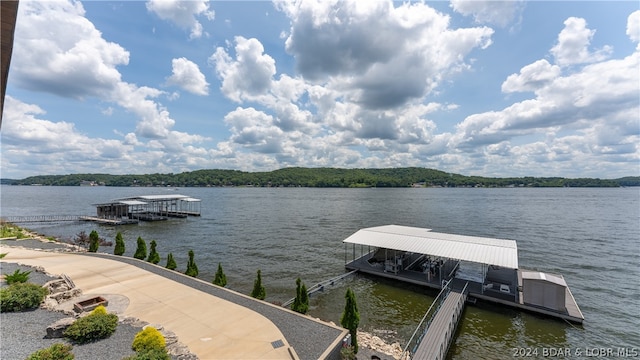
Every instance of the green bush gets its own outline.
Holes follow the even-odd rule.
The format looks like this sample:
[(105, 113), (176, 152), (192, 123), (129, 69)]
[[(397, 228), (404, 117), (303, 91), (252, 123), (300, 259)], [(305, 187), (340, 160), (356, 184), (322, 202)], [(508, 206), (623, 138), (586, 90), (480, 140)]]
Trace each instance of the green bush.
[(123, 255), (125, 251), (125, 244), (121, 232), (118, 232), (116, 235), (115, 240), (114, 255)]
[(262, 284), (261, 277), (261, 270), (257, 270), (257, 274), (253, 289), (251, 293), (251, 296), (255, 298), (260, 300), (264, 300), (266, 296), (266, 292), (265, 288)]
[(157, 244), (155, 240), (150, 241), (150, 251), (147, 260), (149, 262), (156, 264), (160, 261), (160, 257), (157, 251), (156, 250)]
[(5, 280), (9, 286), (10, 285), (16, 283), (25, 283), (28, 281), (31, 271), (24, 271), (24, 272), (19, 269), (16, 269), (14, 273), (12, 274), (5, 275)]
[(0, 289), (0, 312), (10, 312), (21, 311), (38, 307), (48, 293), (46, 289), (38, 285), (30, 283), (15, 283), (7, 287)]
[(214, 279), (212, 282), (214, 284), (223, 287), (225, 287), (227, 283), (226, 275), (225, 275), (221, 265), (219, 262), (218, 267), (218, 268), (215, 274)]
[(145, 328), (136, 334), (134, 340), (132, 344), (132, 349), (137, 352), (145, 352), (149, 350), (157, 349), (164, 350), (166, 345), (165, 339), (161, 333), (155, 328), (151, 326), (146, 326)]
[(137, 246), (136, 250), (134, 254), (134, 258), (138, 259), (143, 260), (146, 258), (147, 254), (146, 244), (144, 240), (140, 237), (138, 237), (137, 240)]
[(199, 273), (198, 268), (195, 262), (194, 258), (194, 254), (193, 250), (190, 250), (188, 254), (189, 258), (188, 262), (187, 263), (187, 268), (185, 272), (185, 274), (193, 277), (197, 277), (198, 273)]
[(73, 346), (67, 344), (57, 343), (47, 348), (39, 350), (30, 355), (26, 360), (73, 360), (75, 357), (71, 351)]
[(171, 359), (166, 350), (166, 343), (162, 334), (155, 328), (151, 326), (148, 326), (136, 334), (131, 348), (136, 351), (136, 355), (126, 358), (126, 360), (169, 360)]
[(115, 332), (118, 322), (118, 317), (114, 314), (108, 314), (103, 306), (99, 306), (88, 315), (77, 320), (65, 330), (64, 335), (66, 337), (78, 344), (82, 344), (109, 337)]
[(92, 230), (89, 236), (90, 241), (89, 242), (89, 247), (88, 251), (90, 252), (94, 252), (95, 253), (99, 249), (100, 241), (99, 235), (96, 230)]
[(177, 265), (172, 253), (169, 253), (167, 259), (166, 269), (175, 270), (177, 267)]
[(134, 355), (125, 358), (122, 360), (172, 360), (166, 350), (156, 349), (147, 351), (143, 352), (138, 352)]

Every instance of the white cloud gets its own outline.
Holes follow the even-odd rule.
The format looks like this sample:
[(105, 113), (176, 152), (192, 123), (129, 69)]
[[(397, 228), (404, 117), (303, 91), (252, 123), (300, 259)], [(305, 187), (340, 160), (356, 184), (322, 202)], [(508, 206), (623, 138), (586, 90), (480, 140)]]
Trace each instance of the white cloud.
[(129, 64), (129, 52), (119, 45), (105, 40), (100, 32), (84, 16), (84, 10), (80, 2), (46, 2), (26, 1), (19, 6), (19, 19), (16, 26), (13, 55), (11, 70), (17, 85), (30, 90), (55, 93), (64, 97), (82, 98), (88, 96), (100, 96), (113, 90), (121, 80), (121, 76), (116, 66)]
[(149, 0), (146, 4), (147, 9), (155, 14), (162, 19), (170, 21), (182, 28), (191, 30), (190, 39), (199, 38), (203, 35), (203, 28), (201, 23), (197, 19), (198, 16), (204, 16), (209, 20), (213, 20), (215, 16), (215, 12), (209, 9), (209, 0), (190, 0), (186, 1), (176, 0)]
[(501, 27), (504, 27), (513, 21), (521, 12), (524, 6), (522, 1), (507, 1), (485, 0), (451, 0), (450, 6), (457, 12), (466, 16), (473, 16), (475, 22), (482, 24), (494, 24)]
[(449, 28), (449, 17), (422, 3), (404, 3), (395, 7), (391, 1), (303, 1), (297, 2), (277, 3), (277, 8), (282, 11), (290, 18), (292, 23), (286, 43), (286, 50), (296, 58), (296, 68), (304, 78), (319, 84), (323, 84), (344, 94), (344, 99), (372, 110), (398, 107), (412, 100), (421, 99), (430, 93), (451, 73), (467, 68), (464, 57), (476, 48), (485, 48), (491, 44), (492, 29), (481, 27), (455, 30)]
[(116, 66), (129, 64), (129, 52), (116, 43), (106, 41), (92, 23), (84, 17), (85, 11), (80, 2), (39, 2), (27, 1), (19, 7), (12, 64), (12, 74), (15, 78), (17, 86), (34, 91), (50, 93), (60, 96), (74, 98), (95, 97), (105, 102), (115, 103), (138, 116), (140, 120), (136, 126), (137, 135), (150, 138), (167, 137), (175, 123), (167, 109), (153, 99), (164, 93), (160, 90), (144, 86), (139, 86), (123, 81)]
[(210, 63), (215, 66), (217, 74), (222, 80), (222, 85), (221, 90), (227, 97), (239, 103), (242, 98), (249, 98), (266, 93), (270, 86), (273, 78), (276, 72), (275, 61), (272, 57), (264, 53), (264, 46), (255, 38), (247, 39), (238, 35), (235, 39), (235, 59), (232, 59), (225, 49), (218, 47), (215, 52), (209, 59)]
[(171, 85), (175, 85), (180, 87), (187, 91), (197, 95), (208, 95), (208, 84), (206, 80), (205, 75), (201, 73), (197, 64), (183, 57), (172, 60), (172, 75), (167, 80), (167, 84)]
[(41, 118), (46, 112), (36, 105), (27, 104), (8, 95), (5, 99), (5, 107), (2, 134), (2, 154), (3, 171), (7, 170), (22, 171), (28, 170), (51, 174), (85, 171), (95, 171), (94, 167), (96, 162), (101, 163), (108, 161), (126, 162), (133, 148), (117, 140), (98, 138), (91, 138), (83, 134), (70, 122), (53, 122)]
[(570, 17), (564, 23), (565, 26), (558, 36), (558, 43), (551, 49), (551, 53), (554, 55), (556, 63), (561, 66), (589, 63), (602, 61), (609, 57), (612, 51), (611, 46), (605, 46), (601, 49), (590, 52), (589, 47), (591, 40), (596, 31), (588, 29), (586, 21), (582, 18)]
[(635, 43), (640, 43), (640, 9), (630, 14), (627, 20), (627, 28), (626, 33), (632, 41), (637, 42)]
[(543, 59), (535, 62), (522, 68), (519, 74), (512, 74), (502, 83), (502, 91), (508, 93), (512, 92), (535, 91), (542, 88), (551, 82), (559, 76), (562, 70), (558, 66), (549, 64), (548, 61)]

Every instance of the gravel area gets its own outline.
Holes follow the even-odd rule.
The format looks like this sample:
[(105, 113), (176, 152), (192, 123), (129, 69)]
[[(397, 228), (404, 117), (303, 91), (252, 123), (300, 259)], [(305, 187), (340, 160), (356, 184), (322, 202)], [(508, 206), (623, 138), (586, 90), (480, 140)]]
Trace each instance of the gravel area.
[[(292, 313), (273, 305), (244, 296), (234, 292), (216, 287), (207, 282), (133, 258), (97, 253), (84, 253), (77, 256), (89, 256), (104, 257), (130, 264), (223, 299), (251, 309), (263, 315), (276, 325), (302, 360), (320, 358), (323, 353), (340, 335), (341, 331), (326, 324)], [(115, 340), (114, 336), (96, 343), (74, 347), (74, 353), (77, 359), (120, 359), (129, 355), (118, 353), (129, 348), (121, 344), (130, 344), (138, 329), (132, 332), (131, 338)], [(0, 359), (23, 359), (34, 350), (26, 351), (24, 356), (13, 357), (10, 353), (5, 354), (5, 348), (12, 348), (22, 343), (21, 337), (11, 335), (22, 320), (20, 316), (27, 313), (19, 313), (14, 317), (7, 317), (6, 324), (4, 312), (0, 328), (2, 337), (1, 342)], [(63, 250), (68, 249), (68, 245), (51, 242), (42, 242), (38, 240), (4, 240), (0, 243), (9, 246), (18, 246), (51, 250)], [(40, 327), (32, 330), (30, 340), (37, 344), (36, 350), (40, 348), (46, 347), (55, 342), (45, 343), (42, 338), (33, 337), (33, 334), (41, 333), (48, 324), (54, 322), (57, 318), (50, 321), (46, 317), (38, 321), (39, 313), (51, 313), (43, 310), (37, 310), (29, 313), (37, 314), (32, 321)], [(104, 343), (104, 348), (87, 350), (93, 357), (82, 357), (79, 352), (82, 348)], [(118, 348), (118, 351), (105, 352), (104, 356), (94, 357), (101, 350)], [(130, 329), (121, 331), (122, 336), (129, 333)], [(2, 262), (2, 272), (8, 263)], [(118, 331), (127, 325), (119, 324)]]
[[(61, 312), (52, 311), (41, 309), (36, 309), (31, 311), (17, 312), (0, 312), (0, 359), (13, 360), (24, 360), (31, 354), (40, 349), (46, 348), (56, 343), (72, 344), (65, 339), (46, 339), (46, 327), (56, 321), (69, 316)], [(141, 328), (119, 323), (115, 333), (108, 338), (92, 343), (80, 345), (73, 345), (73, 352), (76, 360), (120, 360), (135, 353), (130, 347), (136, 334)], [(0, 273), (5, 274), (13, 273), (17, 269), (24, 271), (33, 271), (29, 275), (29, 282), (41, 285), (56, 278), (48, 275), (29, 266), (19, 265), (15, 263), (0, 262)], [(6, 282), (1, 281), (0, 287), (6, 287)]]

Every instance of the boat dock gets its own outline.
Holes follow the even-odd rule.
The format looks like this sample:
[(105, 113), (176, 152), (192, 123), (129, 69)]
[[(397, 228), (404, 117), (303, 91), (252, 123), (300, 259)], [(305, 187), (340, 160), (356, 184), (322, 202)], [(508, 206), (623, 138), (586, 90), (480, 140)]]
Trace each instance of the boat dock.
[(10, 216), (0, 218), (1, 222), (20, 223), (52, 222), (73, 221), (89, 221), (101, 224), (116, 225), (136, 224), (140, 221), (162, 221), (171, 218), (186, 218), (190, 216), (201, 216), (201, 200), (184, 195), (172, 194), (168, 195), (147, 195), (118, 199), (103, 203), (96, 204), (96, 216), (70, 215), (44, 215)]
[(136, 223), (139, 221), (162, 221), (172, 218), (185, 218), (189, 216), (201, 216), (201, 200), (184, 195), (176, 194), (170, 194), (168, 195), (147, 195), (124, 198), (113, 200), (109, 202), (96, 204), (96, 217), (83, 217), (88, 220), (103, 223), (121, 224)]
[[(582, 324), (584, 317), (562, 275), (519, 269), (516, 241), (439, 233), (427, 229), (392, 225), (362, 229), (345, 239), (345, 268), (349, 270), (442, 290), (434, 302), (439, 304), (430, 316), (431, 307), (425, 316), (426, 322), (431, 325), (423, 331), (419, 331), (425, 319), (419, 323), (417, 340), (411, 339), (407, 346), (414, 359), (443, 359), (453, 337), (466, 300), (480, 300)], [(482, 263), (481, 281), (458, 278), (458, 269), (463, 262)], [(352, 245), (351, 251), (346, 247)]]

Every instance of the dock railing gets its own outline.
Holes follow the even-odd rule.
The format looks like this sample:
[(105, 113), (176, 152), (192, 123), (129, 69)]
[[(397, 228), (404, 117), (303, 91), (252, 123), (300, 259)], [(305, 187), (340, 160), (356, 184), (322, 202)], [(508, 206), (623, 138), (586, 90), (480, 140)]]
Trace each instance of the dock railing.
[(444, 301), (451, 290), (451, 281), (443, 281), (443, 286), (440, 292), (436, 297), (422, 318), (403, 350), (401, 359), (410, 359), (410, 354), (414, 353), (432, 321), (434, 316)]
[[(347, 273), (339, 275), (330, 279), (320, 282), (307, 289), (307, 293), (309, 296), (317, 292), (322, 291), (328, 286), (333, 286), (339, 281), (344, 279), (352, 275), (359, 270), (354, 270)], [(295, 297), (291, 299), (282, 304), (282, 307), (288, 307), (295, 301)]]

